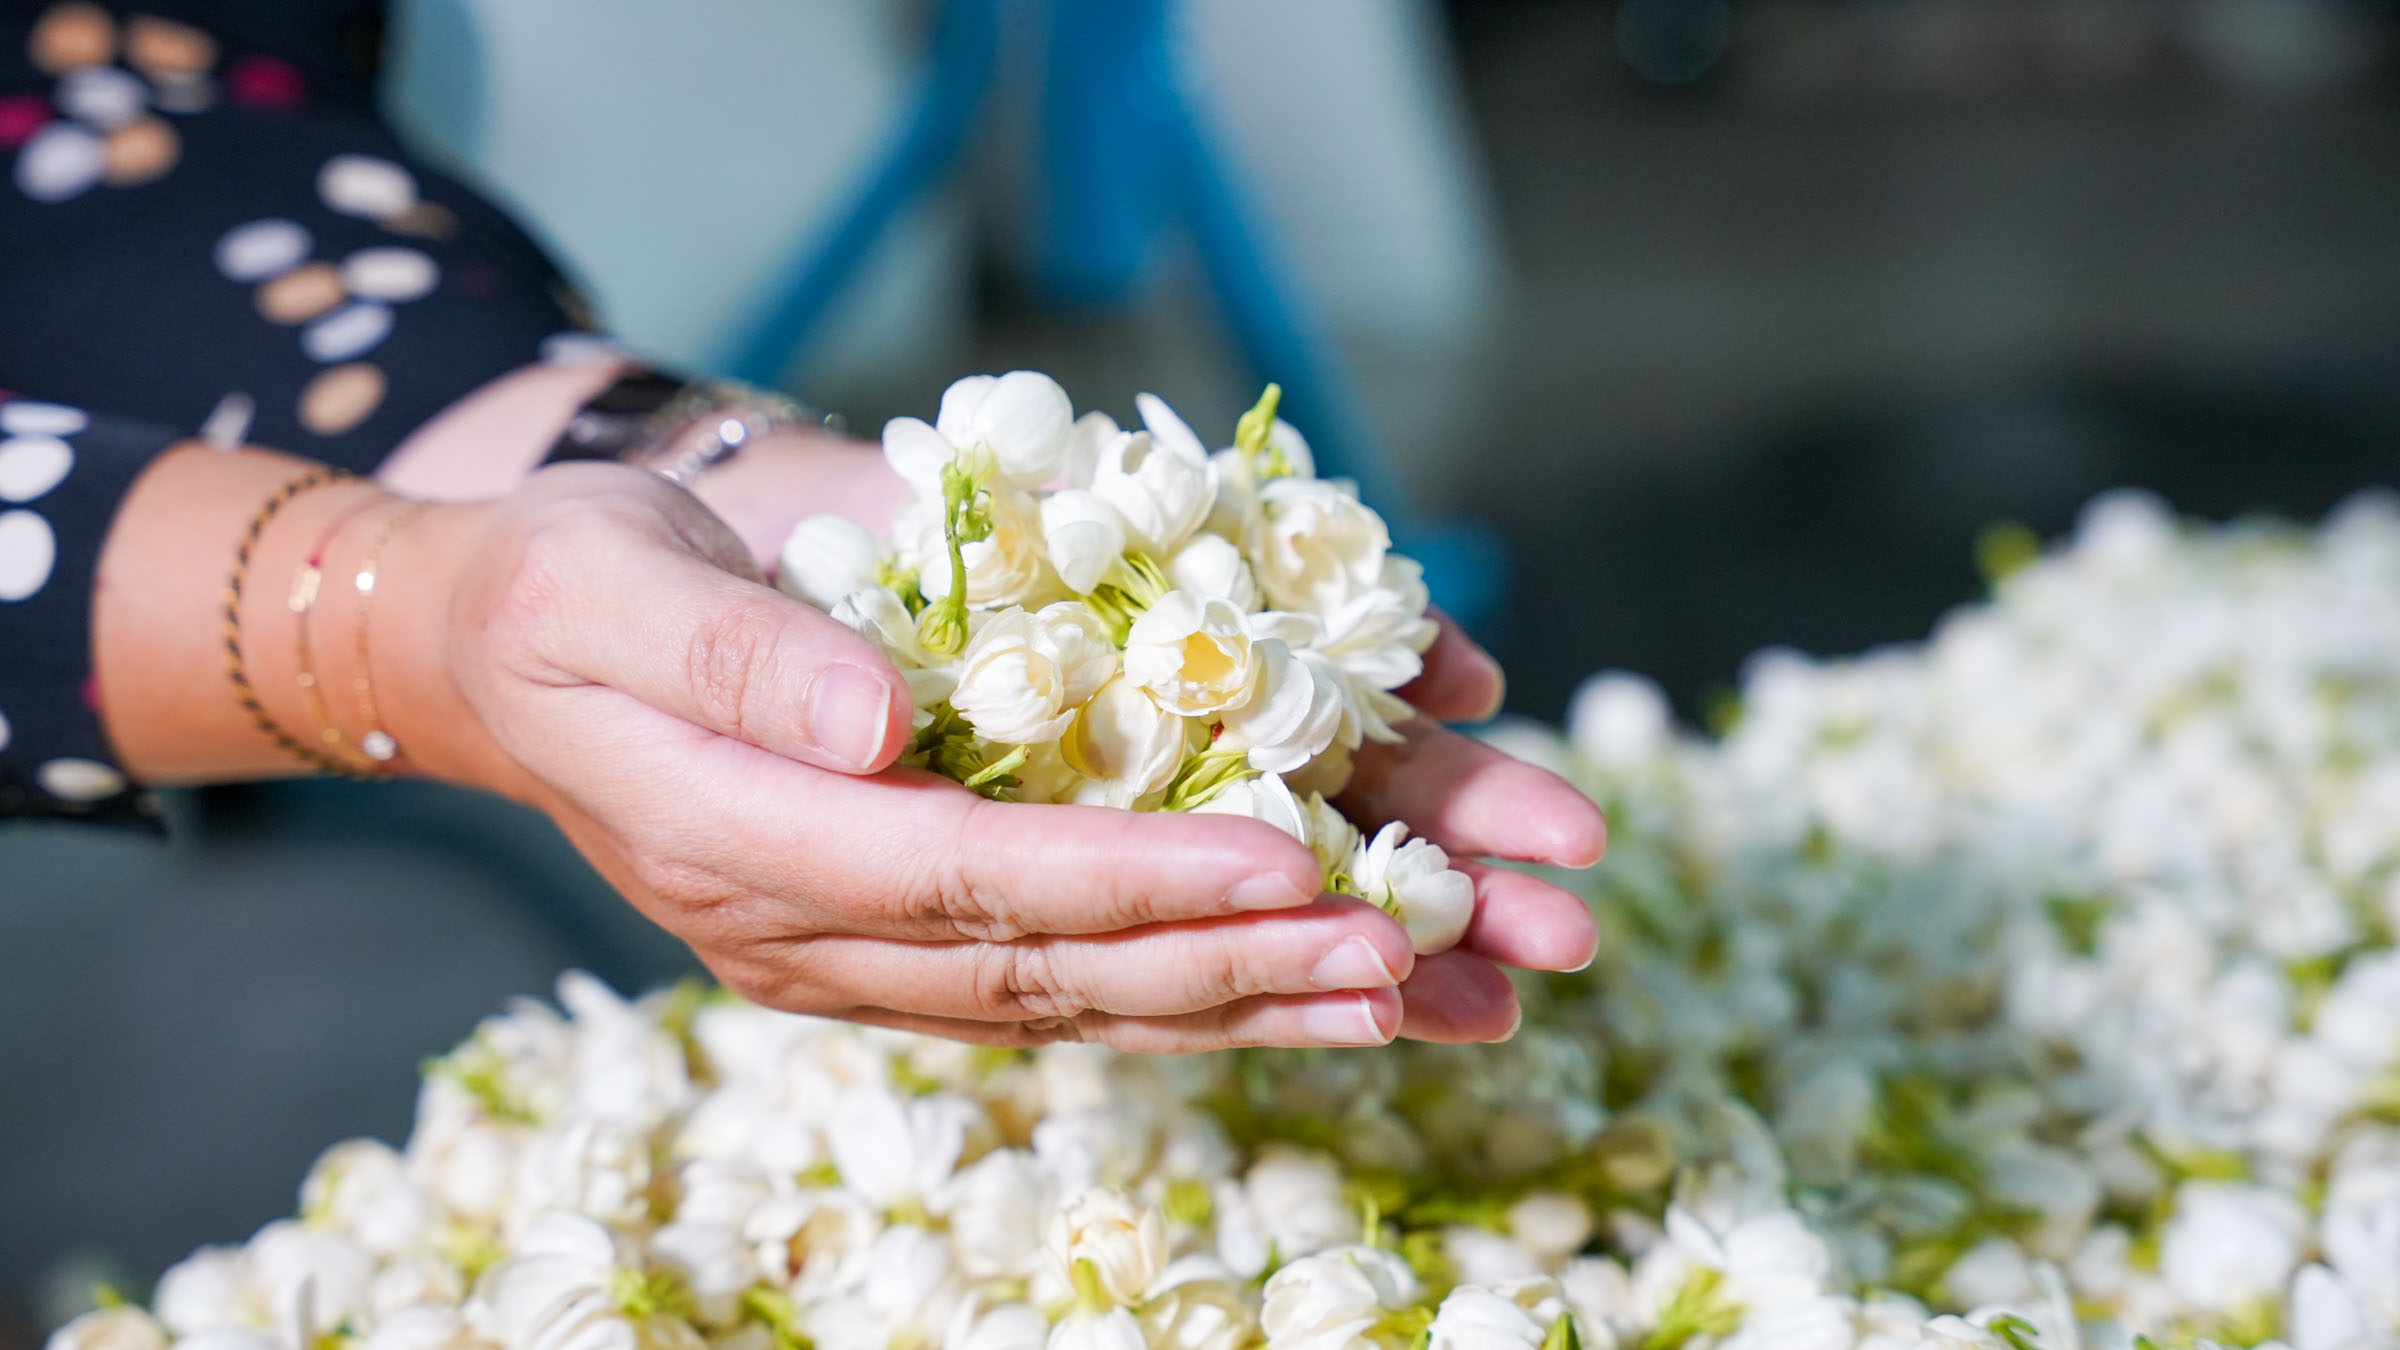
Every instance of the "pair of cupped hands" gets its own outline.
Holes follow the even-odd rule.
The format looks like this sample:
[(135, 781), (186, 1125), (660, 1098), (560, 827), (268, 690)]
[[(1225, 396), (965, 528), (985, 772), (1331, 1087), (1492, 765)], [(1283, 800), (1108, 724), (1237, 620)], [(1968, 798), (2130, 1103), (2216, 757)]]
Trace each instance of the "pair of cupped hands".
[[(732, 991), (765, 1005), (1007, 1046), (1076, 1038), (1140, 1052), (1505, 1039), (1521, 1018), (1504, 966), (1573, 971), (1592, 960), (1598, 935), (1584, 903), (1556, 887), (1483, 858), (1589, 867), (1605, 847), (1599, 811), (1562, 780), (1440, 725), (1492, 716), (1503, 695), (1499, 666), (1447, 620), (1406, 697), (1420, 713), (1397, 746), (1365, 746), (1341, 808), (1368, 831), (1394, 818), (1444, 847), (1477, 884), (1476, 916), (1458, 949), (1418, 958), (1399, 922), (1362, 900), (1320, 893), (1320, 866), (1308, 848), (1265, 823), (1225, 816), (990, 801), (949, 781), (894, 765), (911, 735), (908, 687), (868, 641), (763, 579), (792, 524), (811, 513), (840, 513), (881, 534), (905, 489), (869, 447), (812, 437), (759, 444), (688, 491), (617, 465), (562, 465), (537, 472), (500, 500), (437, 511), (407, 533), (389, 571), (403, 586), (412, 566), (449, 576), (424, 623), (447, 697), (397, 730), (427, 768), (537, 805), (642, 912), (682, 939)], [(438, 732), (463, 712), (480, 728), (469, 751)]]

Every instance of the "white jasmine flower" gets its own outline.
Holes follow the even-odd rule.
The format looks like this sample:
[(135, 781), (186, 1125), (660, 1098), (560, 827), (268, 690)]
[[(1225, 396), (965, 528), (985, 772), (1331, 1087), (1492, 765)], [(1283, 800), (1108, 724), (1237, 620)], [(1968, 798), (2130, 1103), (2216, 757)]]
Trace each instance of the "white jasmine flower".
[(1273, 607), (1328, 616), (1380, 586), (1391, 541), (1383, 521), (1342, 487), (1327, 481), (1293, 477), (1269, 481), (1259, 491), (1261, 512), (1244, 544), (1264, 595)]
[(2252, 1301), (2275, 1298), (2300, 1262), (2306, 1238), (2306, 1214), (2290, 1196), (2255, 1185), (2192, 1181), (2177, 1189), (2174, 1214), (2163, 1231), (2159, 1259), (2159, 1272), (2176, 1294), (2194, 1307), (2217, 1312), (2234, 1312)]
[(462, 1314), (453, 1307), (420, 1304), (398, 1309), (382, 1319), (359, 1342), (359, 1350), (481, 1350), (489, 1344), (478, 1336)]
[(1104, 683), (1070, 723), (1058, 746), (1066, 763), (1101, 786), (1101, 804), (1128, 807), (1165, 787), (1185, 758), (1190, 731), (1184, 718), (1162, 707), (1149, 693), (1122, 674)]
[(1078, 595), (1090, 593), (1122, 559), (1127, 547), (1126, 525), (1114, 506), (1096, 494), (1086, 489), (1069, 489), (1044, 497), (1038, 506), (1041, 529), (1051, 564), (1064, 584)]
[(1029, 1273), (1041, 1252), (1050, 1191), (1038, 1164), (1022, 1150), (998, 1149), (956, 1174), (947, 1203), (949, 1226), (962, 1272), (974, 1279), (1021, 1277)]
[(1162, 1282), (1167, 1285), (1137, 1313), (1149, 1345), (1167, 1350), (1245, 1350), (1256, 1342), (1257, 1322), (1253, 1296), (1234, 1280), (1220, 1275), (1178, 1280), (1172, 1268)]
[(1045, 1350), (1050, 1332), (1049, 1323), (1037, 1310), (1023, 1303), (1005, 1303), (984, 1309), (971, 1300), (962, 1302), (955, 1311), (950, 1329), (942, 1342), (943, 1350)]
[(1306, 809), (1279, 777), (1272, 774), (1264, 774), (1231, 783), (1192, 811), (1197, 814), (1223, 814), (1258, 820), (1271, 825), (1303, 844), (1310, 843), (1310, 824)]
[(457, 1307), (466, 1295), (468, 1280), (458, 1267), (432, 1247), (385, 1258), (371, 1277), (367, 1294), (368, 1323), (378, 1326), (402, 1310), (419, 1306)]
[(560, 1212), (538, 1217), (520, 1234), (511, 1255), (483, 1275), (466, 1307), (467, 1318), (480, 1334), (508, 1350), (534, 1350), (538, 1347), (605, 1346), (631, 1350), (701, 1350), (705, 1343), (695, 1328), (662, 1306), (664, 1295), (621, 1251), (607, 1229), (584, 1216)]
[(2363, 1307), (2338, 1274), (2322, 1264), (2313, 1264), (2300, 1268), (2292, 1286), (2288, 1324), (2292, 1350), (2360, 1350), (2377, 1345), (2376, 1329), (2369, 1324)]
[(1540, 1350), (1550, 1329), (1539, 1323), (1515, 1300), (1490, 1290), (1467, 1285), (1456, 1289), (1443, 1299), (1428, 1330), (1428, 1350), (1515, 1350)]
[(950, 702), (980, 737), (1008, 745), (1044, 744), (1059, 739), (1080, 708), (1116, 673), (1117, 652), (1100, 620), (1081, 604), (1063, 601), (1035, 613), (1013, 608), (990, 616), (977, 627), (961, 655)]
[(1243, 1179), (1243, 1196), (1260, 1233), (1275, 1253), (1288, 1260), (1352, 1240), (1358, 1232), (1359, 1214), (1343, 1191), (1342, 1178), (1323, 1158), (1273, 1147), (1260, 1156)]
[(1203, 717), (1243, 703), (1252, 695), (1258, 665), (1243, 614), (1227, 601), (1170, 590), (1135, 619), (1124, 645), (1124, 676), (1149, 694), (1162, 708), (1184, 717)]
[(1225, 599), (1247, 614), (1259, 610), (1261, 598), (1255, 577), (1237, 545), (1219, 534), (1203, 533), (1194, 535), (1166, 560), (1165, 573), (1172, 587), (1204, 597)]
[(45, 1344), (45, 1350), (167, 1350), (168, 1339), (166, 1332), (152, 1315), (136, 1306), (120, 1305), (82, 1314), (53, 1331)]
[(1344, 867), (1357, 893), (1402, 921), (1419, 956), (1450, 950), (1464, 934), (1474, 915), (1475, 888), (1472, 879), (1450, 868), (1448, 854), (1437, 845), (1422, 839), (1410, 839), (1406, 824), (1394, 820), (1378, 831), (1373, 840), (1356, 848)]
[(1077, 1265), (1088, 1262), (1099, 1291), (1121, 1307), (1140, 1304), (1167, 1264), (1168, 1252), (1165, 1222), (1159, 1211), (1140, 1205), (1120, 1191), (1102, 1188), (1089, 1190), (1057, 1212), (1050, 1222), (1046, 1237), (1047, 1252), (1059, 1277), (1070, 1280)]
[(956, 446), (988, 449), (1012, 482), (1029, 487), (1047, 482), (1061, 470), (1074, 420), (1070, 398), (1052, 378), (1037, 372), (1017, 371), (996, 377), (980, 376), (960, 379), (944, 390), (935, 427)]
[[(1426, 613), (1428, 599), (1420, 566), (1412, 560), (1388, 555), (1383, 558), (1375, 584), (1317, 612), (1325, 634), (1315, 648), (1371, 690), (1379, 693), (1396, 689), (1415, 679), (1423, 670), (1422, 654), (1438, 636), (1438, 626)], [(1392, 721), (1406, 716), (1404, 704), (1384, 715)]]
[(825, 1295), (803, 1302), (799, 1325), (814, 1343), (829, 1350), (880, 1350), (892, 1344), (929, 1344), (950, 1322), (964, 1291), (952, 1268), (948, 1244), (937, 1235), (911, 1224), (901, 1224), (885, 1230), (828, 1284)]
[(1546, 1266), (1557, 1266), (1580, 1251), (1595, 1232), (1593, 1216), (1584, 1202), (1573, 1196), (1552, 1191), (1537, 1191), (1523, 1197), (1507, 1210), (1508, 1232), (1538, 1262)]
[(1156, 442), (1148, 432), (1125, 432), (1111, 438), (1099, 448), (1089, 491), (1115, 509), (1124, 525), (1128, 542), (1157, 560), (1171, 557), (1207, 516), (1216, 496), (1214, 468), (1205, 457), (1191, 458), (1168, 443)]
[(613, 1225), (628, 1226), (638, 1223), (647, 1211), (647, 1195), (652, 1179), (649, 1145), (643, 1133), (610, 1120), (577, 1116), (536, 1137), (520, 1156), (515, 1205), (521, 1214), (566, 1209)]
[(305, 1345), (358, 1318), (365, 1309), (374, 1258), (346, 1235), (306, 1228), (292, 1221), (278, 1221), (264, 1226), (245, 1247), (245, 1263), (257, 1297), (264, 1304), (273, 1329), (283, 1332), (294, 1344)]
[[(995, 487), (986, 491), (986, 508), (992, 525), (988, 537), (961, 545), (967, 585), (964, 600), (969, 609), (986, 610), (1018, 606), (1036, 606), (1061, 592), (1050, 566), (1049, 545), (1039, 507), (1033, 497), (1015, 489)], [(938, 510), (916, 510), (898, 527), (903, 538), (913, 542), (908, 558), (918, 568), (918, 587), (929, 601), (949, 597), (952, 581), (944, 523)]]
[(905, 1204), (934, 1204), (944, 1195), (965, 1146), (968, 1128), (977, 1113), (973, 1103), (955, 1096), (935, 1095), (904, 1101), (880, 1086), (862, 1085), (845, 1090), (834, 1103), (824, 1124), (828, 1149), (843, 1184), (870, 1205), (886, 1211)]
[(1306, 833), (1302, 837), (1316, 855), (1321, 866), (1329, 874), (1345, 871), (1362, 846), (1362, 833), (1320, 792), (1311, 791), (1300, 801), (1301, 811), (1307, 823)]
[(514, 1191), (514, 1176), (522, 1134), (518, 1128), (487, 1119), (473, 1099), (446, 1078), (433, 1075), (420, 1088), (415, 1126), (405, 1153), (413, 1179), (444, 1210), (465, 1221), (487, 1226), (499, 1223)]
[(1199, 462), (1209, 459), (1209, 449), (1197, 434), (1161, 397), (1145, 392), (1136, 395), (1136, 408), (1143, 421), (1144, 428), (1162, 449), (1187, 462)]
[(1249, 767), (1271, 776), (1299, 770), (1334, 743), (1348, 710), (1346, 691), (1337, 671), (1313, 653), (1296, 653), (1282, 641), (1267, 638), (1252, 645), (1257, 665), (1256, 685), (1250, 699), (1223, 712), (1218, 748), (1244, 750)]
[(1046, 1350), (1148, 1350), (1149, 1343), (1139, 1323), (1131, 1312), (1122, 1307), (1100, 1312), (1075, 1312), (1051, 1328)]
[(419, 1245), (427, 1236), (432, 1213), (426, 1198), (408, 1175), (406, 1161), (386, 1145), (370, 1140), (356, 1140), (337, 1145), (319, 1157), (302, 1186), (301, 1211), (304, 1221), (348, 1236), (373, 1255), (390, 1256)]
[(1624, 671), (1604, 671), (1585, 680), (1577, 689), (1567, 718), (1568, 732), (1577, 752), (1590, 764), (1606, 772), (1619, 773), (1655, 761), (1666, 748), (1672, 733), (1671, 713), (1664, 695), (1653, 681)]
[(886, 424), (883, 440), (887, 461), (924, 496), (940, 499), (939, 472), (965, 451), (987, 454), (1003, 484), (1023, 488), (1037, 487), (1053, 479), (1064, 465), (1073, 421), (1072, 404), (1056, 382), (1039, 373), (1019, 371), (1000, 376), (972, 376), (953, 383), (944, 393), (935, 425), (904, 417)]
[(857, 590), (874, 585), (882, 553), (872, 535), (856, 523), (840, 516), (821, 514), (801, 520), (781, 548), (775, 581), (783, 591), (827, 611)]
[(1360, 1342), (1385, 1314), (1406, 1308), (1419, 1294), (1417, 1278), (1397, 1254), (1369, 1247), (1349, 1246), (1326, 1250), (1291, 1261), (1278, 1270), (1264, 1286), (1260, 1326), (1271, 1350), (1339, 1350)]

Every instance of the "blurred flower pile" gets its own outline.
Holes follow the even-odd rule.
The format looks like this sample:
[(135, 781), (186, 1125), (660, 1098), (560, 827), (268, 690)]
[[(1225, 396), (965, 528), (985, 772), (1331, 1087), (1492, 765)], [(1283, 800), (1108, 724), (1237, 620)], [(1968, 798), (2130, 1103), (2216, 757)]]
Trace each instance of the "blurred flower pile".
[(1325, 888), (1370, 899), (1404, 922), (1420, 954), (1453, 947), (1472, 916), (1473, 886), (1438, 847), (1395, 823), (1366, 838), (1324, 799), (1348, 783), (1353, 754), (1366, 740), (1393, 742), (1411, 709), (1392, 692), (1417, 677), (1436, 631), (1418, 564), (1394, 552), (1385, 522), (1344, 482), (1316, 479), (1308, 443), (1276, 415), (1277, 388), (1241, 419), (1231, 446), (1213, 452), (1163, 401), (1142, 395), (1143, 429), (1126, 431), (1101, 412), (1076, 418), (1067, 395), (1049, 376), (1025, 371), (960, 380), (945, 392), (935, 424), (901, 417), (884, 428), (885, 458), (915, 492), (887, 542), (831, 515), (802, 521), (782, 553), (779, 582), (873, 640), (910, 682), (918, 709), (906, 762), (1009, 800), (1234, 813), (1266, 820), (1313, 848), (1325, 868)]
[(2296, 1350), (2382, 1350), (2400, 1343), (2400, 632), (2400, 504), (2362, 499), (2314, 534), (2259, 527), (2190, 531), (2142, 498), (2097, 503), (2072, 548), (2040, 560), (2028, 541), (1993, 540), (1997, 600), (1953, 617), (1928, 644), (1835, 663), (1762, 656), (1720, 742), (1677, 737), (1653, 688), (1609, 674), (1586, 687), (1566, 735), (1515, 727), (1498, 738), (1573, 775), (1615, 812), (1616, 848), (1592, 886), (1607, 938), (1593, 971), (1529, 982), (1527, 1028), (1507, 1046), (1142, 1059), (1073, 1045), (1004, 1053), (773, 1013), (693, 990), (625, 1002), (582, 977), (562, 982), (564, 1013), (522, 1004), (431, 1068), (406, 1148), (342, 1144), (306, 1180), (300, 1216), (171, 1269), (148, 1311), (117, 1305), (67, 1326), (52, 1350), (932, 1350), (1062, 1347), (1738, 1350), (2037, 1350), (2282, 1342)]

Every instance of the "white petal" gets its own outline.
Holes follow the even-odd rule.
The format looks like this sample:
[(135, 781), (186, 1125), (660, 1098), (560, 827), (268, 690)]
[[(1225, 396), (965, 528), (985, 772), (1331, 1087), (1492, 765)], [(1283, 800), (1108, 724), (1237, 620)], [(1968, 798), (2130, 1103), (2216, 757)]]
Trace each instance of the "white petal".
[(955, 443), (966, 444), (972, 440), (975, 424), (975, 414), (997, 383), (997, 377), (989, 375), (974, 375), (960, 378), (946, 388), (939, 405), (935, 426)]
[(1160, 397), (1146, 392), (1136, 395), (1136, 405), (1144, 424), (1157, 442), (1179, 457), (1198, 464), (1208, 461), (1208, 453), (1204, 443), (1185, 421)]
[(941, 472), (957, 455), (957, 445), (939, 430), (916, 418), (903, 417), (890, 420), (884, 427), (882, 440), (885, 457), (895, 472), (912, 486), (921, 497), (937, 503), (941, 497)]
[(1053, 566), (1067, 586), (1079, 594), (1089, 594), (1121, 558), (1125, 547), (1125, 530), (1114, 508), (1089, 491), (1070, 489), (1042, 499), (1040, 513), (1045, 543)]
[(834, 515), (818, 515), (802, 520), (787, 539), (780, 555), (777, 580), (783, 590), (828, 611), (849, 594), (873, 582), (879, 554), (873, 536), (853, 521)]
[(1073, 421), (1072, 404), (1064, 390), (1049, 376), (1028, 370), (1001, 375), (975, 410), (972, 421), (977, 442), (988, 447), (1009, 476), (1029, 486), (1047, 482), (1061, 467)]

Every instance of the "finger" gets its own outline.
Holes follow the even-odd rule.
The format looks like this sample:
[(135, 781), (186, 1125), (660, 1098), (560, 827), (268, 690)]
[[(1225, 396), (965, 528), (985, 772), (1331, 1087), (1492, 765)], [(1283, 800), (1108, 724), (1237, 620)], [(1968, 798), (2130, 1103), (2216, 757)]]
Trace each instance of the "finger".
[(527, 524), (494, 606), (497, 632), (510, 642), (518, 673), (554, 684), (587, 683), (607, 686), (683, 721), (794, 760), (842, 772), (871, 772), (887, 766), (903, 747), (912, 708), (905, 684), (870, 642), (821, 612), (725, 568), (723, 554), (740, 561), (740, 545), (711, 521), (704, 527), (676, 516), (701, 510), (679, 493), (677, 503), (620, 493), (554, 501), (548, 514)]
[(992, 1022), (1044, 1021), (1092, 1013), (1147, 1017), (1187, 1015), (1259, 995), (1297, 995), (1397, 987), (1414, 966), (1406, 931), (1380, 909), (1351, 897), (1326, 896), (1301, 910), (1187, 924), (1160, 925), (1093, 937), (1032, 937), (1006, 943), (915, 943), (846, 936), (812, 936), (766, 947), (753, 962), (774, 962), (772, 970), (752, 969), (744, 988), (780, 1006), (812, 1005), (836, 1013), (862, 1006), (889, 1006), (924, 1015)]
[(1400, 990), (1405, 1012), (1399, 1032), (1403, 1038), (1438, 1043), (1462, 1044), (1501, 1041), (1513, 1036), (1522, 1018), (1514, 989), (1505, 974), (1486, 960), (1465, 951), (1455, 950), (1420, 959), (1410, 980)]
[(654, 860), (639, 881), (648, 889), (706, 906), (750, 896), (772, 901), (786, 929), (921, 941), (1008, 941), (1036, 934), (1086, 934), (1306, 906), (1320, 893), (1321, 865), (1307, 848), (1271, 826), (1239, 817), (992, 802), (936, 776), (903, 768), (867, 778), (829, 774), (676, 723), (612, 690), (579, 688), (532, 702), (529, 734), (594, 736), (608, 727), (608, 778), (566, 787), (576, 806), (608, 826), (629, 858)]
[(1199, 1013), (1163, 1018), (1124, 1017), (1098, 1013), (1041, 1022), (989, 1023), (866, 1009), (849, 1014), (850, 1020), (979, 1044), (1019, 1048), (1065, 1041), (1093, 1042), (1136, 1054), (1184, 1054), (1253, 1047), (1333, 1048), (1387, 1045), (1400, 1028), (1403, 1016), (1400, 993), (1389, 989), (1309, 996), (1263, 996)]
[(1569, 892), (1518, 871), (1465, 860), (1454, 860), (1452, 866), (1475, 880), (1477, 900), (1473, 919), (1459, 946), (1498, 964), (1533, 970), (1572, 972), (1588, 967), (1597, 954), (1599, 931), (1587, 904)]
[(1448, 617), (1437, 610), (1428, 610), (1428, 616), (1438, 621), (1437, 638), (1424, 654), (1424, 672), (1397, 693), (1428, 717), (1445, 722), (1482, 722), (1498, 714), (1505, 697), (1505, 678), (1500, 664)]
[(1358, 752), (1355, 774), (1339, 804), (1347, 815), (1369, 831), (1396, 818), (1456, 855), (1499, 857), (1582, 869), (1597, 862), (1606, 847), (1605, 823), (1597, 806), (1562, 778), (1423, 719), (1413, 719), (1400, 728), (1404, 738), (1398, 745), (1368, 745)]

